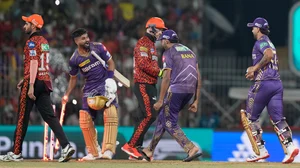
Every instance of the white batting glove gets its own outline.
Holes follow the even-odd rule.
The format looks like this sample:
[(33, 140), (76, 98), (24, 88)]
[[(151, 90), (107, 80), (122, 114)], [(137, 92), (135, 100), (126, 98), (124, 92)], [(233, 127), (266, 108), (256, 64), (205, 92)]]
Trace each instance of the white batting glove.
[(106, 104), (107, 107), (110, 106), (110, 105), (112, 102), (116, 97), (117, 85), (114, 79), (110, 78), (108, 78), (107, 80), (106, 78), (105, 85), (105, 97), (107, 97), (109, 99), (107, 103)]

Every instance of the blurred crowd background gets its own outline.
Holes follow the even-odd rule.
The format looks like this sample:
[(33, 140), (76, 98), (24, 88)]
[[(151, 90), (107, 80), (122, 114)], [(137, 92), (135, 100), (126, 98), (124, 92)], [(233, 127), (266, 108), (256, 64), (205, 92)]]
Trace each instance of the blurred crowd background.
[[(185, 127), (197, 127), (223, 129), (241, 129), (241, 124), (239, 118), (239, 108), (245, 108), (245, 98), (237, 98), (231, 95), (241, 94), (235, 88), (248, 88), (251, 83), (244, 78), (246, 68), (251, 65), (251, 52), (254, 42), (251, 30), (246, 27), (247, 22), (252, 22), (256, 17), (261, 16), (266, 18), (271, 26), (271, 33), (270, 37), (277, 48), (279, 57), (281, 76), (286, 89), (299, 89), (299, 78), (291, 72), (288, 63), (288, 12), (296, 0), (243, 0), (138, 0), (0, 0), (0, 123), (1, 124), (15, 124), (18, 105), (18, 96), (19, 92), (15, 87), (23, 75), (23, 47), (28, 37), (22, 30), (24, 23), (20, 16), (35, 13), (42, 14), (45, 23), (41, 33), (49, 41), (51, 58), (50, 63), (54, 89), (52, 96), (53, 103), (56, 107), (56, 112), (59, 117), (61, 106), (60, 102), (68, 83), (68, 60), (74, 51), (75, 46), (70, 36), (71, 32), (76, 28), (82, 27), (88, 29), (91, 41), (102, 42), (110, 52), (116, 64), (116, 68), (133, 82), (133, 49), (138, 39), (144, 35), (146, 22), (150, 17), (157, 16), (162, 18), (168, 28), (173, 29), (178, 33), (181, 42), (193, 50), (198, 57), (203, 83), (198, 113), (189, 113), (186, 109), (181, 112), (180, 124)], [(120, 125), (125, 126), (132, 126), (132, 114), (139, 108), (132, 90), (122, 87), (118, 89)], [(64, 125), (78, 125), (78, 113), (81, 107), (81, 90), (84, 80), (79, 73), (76, 89), (72, 93), (66, 108)], [(288, 121), (295, 128), (300, 128), (300, 108), (297, 101), (283, 103)], [(30, 118), (30, 124), (40, 126), (43, 122), (37, 110), (33, 109)], [(104, 123), (100, 116), (95, 122), (99, 125)], [(157, 47), (161, 56), (163, 50), (157, 41)], [(267, 128), (271, 128), (267, 119), (263, 125)], [(272, 8), (267, 7), (272, 3)]]

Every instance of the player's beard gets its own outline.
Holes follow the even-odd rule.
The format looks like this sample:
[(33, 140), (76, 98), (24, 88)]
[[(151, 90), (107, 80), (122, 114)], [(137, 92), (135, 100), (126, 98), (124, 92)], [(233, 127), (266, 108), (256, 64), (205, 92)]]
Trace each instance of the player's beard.
[(257, 37), (257, 33), (253, 33), (254, 38), (256, 41)]
[(166, 44), (165, 44), (163, 45), (162, 45), (165, 51), (166, 50), (168, 49)]
[(82, 44), (81, 47), (87, 50), (91, 49), (90, 48), (90, 42), (86, 42)]
[(32, 30), (33, 29), (29, 28), (24, 30), (26, 34), (31, 35), (32, 31)]
[(162, 45), (162, 46), (166, 51), (168, 49), (167, 46), (166, 42), (161, 41)]

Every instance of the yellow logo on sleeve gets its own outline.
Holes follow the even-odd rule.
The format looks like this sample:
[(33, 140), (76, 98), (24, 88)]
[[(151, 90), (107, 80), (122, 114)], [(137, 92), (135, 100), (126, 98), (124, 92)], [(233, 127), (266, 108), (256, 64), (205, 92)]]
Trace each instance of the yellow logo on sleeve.
[(87, 64), (90, 63), (90, 60), (88, 59), (83, 62), (79, 64), (79, 67), (82, 67)]

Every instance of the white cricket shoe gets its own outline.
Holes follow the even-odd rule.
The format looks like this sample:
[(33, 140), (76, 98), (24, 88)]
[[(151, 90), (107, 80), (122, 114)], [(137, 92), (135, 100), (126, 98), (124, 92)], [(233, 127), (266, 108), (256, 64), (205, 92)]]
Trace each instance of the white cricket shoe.
[(270, 156), (267, 150), (264, 145), (263, 145), (259, 147), (260, 153), (260, 155), (258, 155), (254, 154), (250, 156), (250, 157), (245, 160), (248, 162), (255, 162), (268, 158)]
[(19, 155), (17, 155), (12, 152), (9, 152), (5, 155), (0, 155), (0, 161), (10, 162), (11, 161), (22, 161), (23, 159), (22, 154), (21, 156), (21, 152)]
[(102, 158), (103, 159), (110, 159), (111, 160), (112, 159), (114, 154), (113, 153), (112, 151), (108, 150), (107, 150), (103, 153)]
[(293, 143), (291, 141), (287, 146), (287, 153), (284, 158), (282, 162), (282, 163), (287, 164), (287, 163), (291, 163), (293, 162), (295, 157), (299, 154), (299, 149), (295, 147)]
[(89, 153), (80, 160), (85, 161), (90, 161), (95, 160), (99, 157), (95, 157), (90, 153)]
[(80, 160), (86, 161), (90, 161), (102, 158), (102, 155), (100, 146), (96, 147), (98, 148), (98, 156), (96, 157), (94, 156), (90, 153), (89, 153)]

